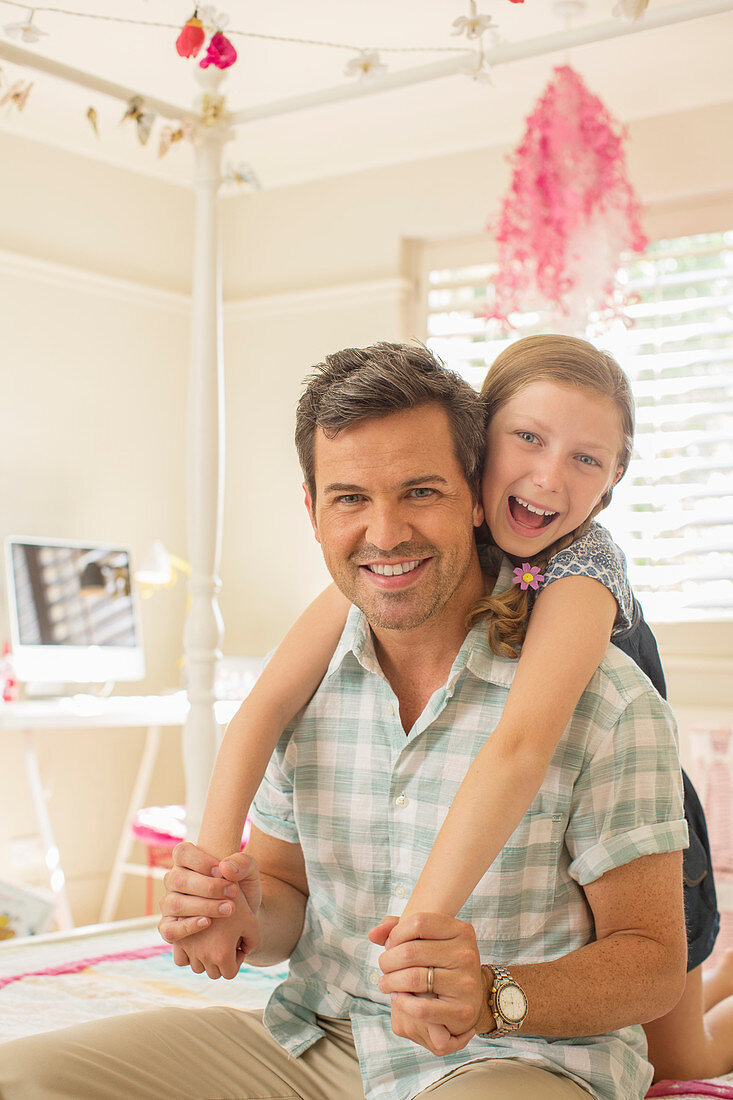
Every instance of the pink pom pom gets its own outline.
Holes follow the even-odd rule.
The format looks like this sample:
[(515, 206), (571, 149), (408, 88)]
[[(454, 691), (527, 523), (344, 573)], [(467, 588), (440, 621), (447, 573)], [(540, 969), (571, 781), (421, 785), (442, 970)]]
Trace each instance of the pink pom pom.
[(640, 205), (625, 172), (624, 133), (597, 96), (591, 94), (578, 74), (568, 66), (557, 67), (547, 87), (527, 121), (525, 133), (512, 157), (513, 174), (509, 192), (505, 197), (495, 231), (499, 247), (499, 270), (495, 284), (495, 309), (488, 315), (506, 321), (508, 313), (548, 306), (572, 318), (582, 327), (591, 309), (605, 310), (617, 314), (622, 306), (614, 279), (622, 250), (644, 251), (647, 241), (640, 224)]

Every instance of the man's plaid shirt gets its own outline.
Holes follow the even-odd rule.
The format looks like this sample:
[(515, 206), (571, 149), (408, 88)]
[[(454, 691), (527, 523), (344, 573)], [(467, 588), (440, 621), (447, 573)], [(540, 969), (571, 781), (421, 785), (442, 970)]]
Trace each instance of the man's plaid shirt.
[[(463, 1051), (440, 1058), (391, 1032), (389, 998), (378, 991), (380, 948), (368, 942), (367, 931), (386, 915), (402, 912), (462, 778), (501, 715), (517, 663), (492, 654), (481, 626), (471, 629), (444, 685), (435, 692), (409, 735), (402, 729), (396, 697), (378, 665), (364, 615), (353, 608), (325, 679), (297, 722), (284, 733), (256, 798), (252, 819), (262, 831), (303, 847), (310, 893), (302, 936), (291, 957), (289, 977), (272, 993), (264, 1019), (275, 1040), (297, 1057), (322, 1035), (316, 1016), (351, 1019), (367, 1099), (406, 1100), (468, 1061), (509, 1057), (567, 1075), (600, 1100), (641, 1099), (652, 1078), (642, 1027), (630, 1027), (598, 1037), (546, 1040), (521, 1034), (497, 1039), (474, 1038)], [(482, 959), (511, 965), (555, 959), (593, 940), (593, 920), (581, 886), (642, 855), (680, 850), (687, 845), (675, 727), (670, 710), (631, 661), (611, 645), (556, 749), (541, 789), (515, 832), (458, 916), (474, 925)], [(501, 591), (512, 575), (506, 560), (496, 588)]]

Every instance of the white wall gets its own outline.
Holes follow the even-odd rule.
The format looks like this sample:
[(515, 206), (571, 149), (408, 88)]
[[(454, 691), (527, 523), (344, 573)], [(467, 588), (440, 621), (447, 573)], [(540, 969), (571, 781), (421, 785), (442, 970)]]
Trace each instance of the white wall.
[(2, 208), (0, 212), (0, 249), (155, 287), (185, 293), (189, 292), (192, 249), (191, 221), (194, 201), (190, 191), (103, 164), (2, 131), (0, 135), (0, 163), (2, 167)]
[[(0, 339), (3, 386), (0, 396), (2, 508), (0, 532), (123, 539), (139, 551), (155, 536), (184, 556), (183, 426), (187, 361), (192, 205), (190, 193), (6, 135), (0, 135), (4, 200), (0, 211)], [(303, 508), (291, 433), (300, 383), (310, 366), (338, 347), (421, 335), (409, 295), (416, 277), (411, 240), (475, 234), (495, 211), (510, 174), (502, 147), (461, 154), (228, 200), (224, 205), (227, 458), (222, 567), (225, 652), (256, 654), (269, 650), (326, 578)], [(51, 809), (65, 854), (77, 920), (95, 919), (141, 744), (141, 734), (45, 735), (42, 756), (53, 787)], [(652, 233), (674, 232), (688, 214), (691, 228), (723, 228), (733, 193), (733, 147), (720, 136), (733, 130), (733, 103), (634, 123), (630, 129), (630, 170), (642, 197), (653, 204), (646, 221)], [(708, 706), (714, 720), (733, 721), (727, 659), (733, 656), (733, 623), (713, 630), (659, 636), (669, 656), (670, 694), (687, 729)], [(185, 597), (180, 585), (144, 605), (149, 673), (143, 691), (176, 686)], [(33, 830), (23, 786), (19, 740), (7, 739), (0, 785), (0, 875), (9, 874), (10, 838)], [(150, 801), (177, 802), (183, 795), (177, 740), (169, 736), (156, 775)], [(120, 912), (128, 916), (139, 903), (139, 887), (129, 888)], [(689, 667), (688, 655), (706, 649), (704, 667)]]
[[(6, 319), (2, 327), (3, 394), (0, 406), (1, 439), (0, 474), (4, 488), (0, 533), (106, 540), (129, 544), (139, 557), (154, 536), (180, 552), (184, 550), (182, 458), (187, 364), (188, 304), (184, 297), (123, 284), (103, 276), (79, 276), (76, 271), (0, 253), (0, 299)], [(168, 590), (155, 597), (174, 618), (161, 633), (162, 617), (151, 601), (143, 601), (148, 640), (148, 675), (145, 686), (175, 682), (184, 595), (180, 589), (173, 604)]]
[[(0, 482), (3, 486), (0, 533), (108, 540), (128, 544), (139, 557), (154, 536), (185, 555), (183, 447), (188, 348), (190, 240), (191, 200), (187, 193), (4, 135), (0, 140), (4, 202), (0, 210)], [(143, 731), (99, 731), (37, 735), (53, 821), (66, 864), (72, 906), (79, 921), (96, 919), (142, 745)], [(148, 672), (144, 683), (120, 686), (121, 691), (153, 691), (178, 684), (186, 586), (180, 585), (141, 603)], [(0, 876), (14, 877), (11, 840), (36, 831), (24, 778), (21, 735), (4, 734), (0, 780)], [(151, 789), (152, 801), (181, 801), (183, 789), (178, 738), (167, 733)], [(126, 892), (120, 913), (139, 912), (143, 885), (135, 881)], [(0, 584), (0, 639), (8, 636), (5, 584)]]

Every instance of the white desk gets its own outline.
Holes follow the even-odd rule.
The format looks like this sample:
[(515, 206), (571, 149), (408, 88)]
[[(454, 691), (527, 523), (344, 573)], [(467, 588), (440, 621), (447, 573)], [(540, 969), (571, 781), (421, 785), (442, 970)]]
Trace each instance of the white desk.
[[(120, 696), (104, 698), (86, 695), (49, 700), (34, 700), (0, 705), (0, 730), (15, 730), (23, 733), (26, 775), (41, 839), (51, 888), (55, 897), (57, 922), (60, 929), (71, 929), (74, 925), (61, 858), (44, 793), (34, 734), (40, 730), (78, 730), (88, 728), (147, 728), (147, 735), (121, 834), (101, 913), (101, 921), (111, 920), (117, 906), (125, 874), (148, 874), (148, 865), (130, 863), (129, 858), (134, 842), (131, 826), (135, 813), (144, 804), (159, 747), (162, 727), (184, 726), (189, 704), (184, 691), (173, 694), (157, 696)], [(240, 702), (227, 700), (215, 703), (216, 718), (220, 725), (225, 725), (237, 710)]]

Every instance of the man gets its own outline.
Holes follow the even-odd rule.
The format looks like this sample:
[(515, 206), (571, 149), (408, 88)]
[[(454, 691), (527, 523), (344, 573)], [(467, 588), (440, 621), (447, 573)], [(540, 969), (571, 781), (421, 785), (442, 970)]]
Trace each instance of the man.
[[(480, 626), (467, 633), (463, 621), (485, 587), (473, 536), (483, 517), (477, 491), (483, 445), (483, 414), (471, 389), (437, 364), (425, 349), (381, 344), (329, 356), (300, 399), (296, 432), (311, 520), (333, 579), (355, 605), (323, 684), (293, 727), (284, 734), (258, 795), (247, 854), (235, 860), (257, 920), (260, 943), (247, 960), (263, 966), (289, 957), (290, 975), (273, 996), (263, 1016), (226, 1009), (139, 1014), (0, 1047), (1, 1096), (194, 1097), (410, 1098), (427, 1092), (440, 1100), (588, 1099), (641, 1098), (650, 1079), (641, 1028), (628, 1026), (664, 1014), (680, 994), (685, 974), (680, 851), (685, 841), (674, 737), (667, 710), (633, 665), (610, 648), (560, 743), (540, 794), (458, 920), (434, 914), (415, 914), (398, 927), (400, 943), (381, 950), (393, 922), (383, 922), (369, 941), (367, 933), (409, 893), (468, 765), (498, 719), (513, 675), (513, 662), (493, 656)], [(215, 861), (190, 844), (181, 847), (160, 927), (171, 941), (192, 929), (183, 917), (202, 913), (201, 891), (222, 899), (225, 888), (208, 878)], [(458, 1037), (439, 1058), (405, 1037), (427, 1023), (442, 1024)], [(243, 928), (251, 915), (238, 897)], [(635, 814), (636, 797), (644, 791), (643, 813)]]

